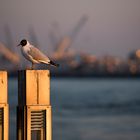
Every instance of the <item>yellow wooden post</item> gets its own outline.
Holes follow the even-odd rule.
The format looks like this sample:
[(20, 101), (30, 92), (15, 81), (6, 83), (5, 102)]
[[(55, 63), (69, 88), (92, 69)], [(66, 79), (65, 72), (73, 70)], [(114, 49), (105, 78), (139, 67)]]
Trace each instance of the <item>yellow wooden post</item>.
[(5, 71), (0, 71), (0, 140), (8, 140), (9, 136), (9, 109), (7, 97), (7, 72)]
[(17, 140), (51, 140), (52, 133), (51, 131), (52, 127), (51, 124), (52, 119), (51, 114), (50, 93), (50, 72), (47, 70), (27, 70), (23, 71), (19, 71), (18, 78), (18, 98), (17, 117)]

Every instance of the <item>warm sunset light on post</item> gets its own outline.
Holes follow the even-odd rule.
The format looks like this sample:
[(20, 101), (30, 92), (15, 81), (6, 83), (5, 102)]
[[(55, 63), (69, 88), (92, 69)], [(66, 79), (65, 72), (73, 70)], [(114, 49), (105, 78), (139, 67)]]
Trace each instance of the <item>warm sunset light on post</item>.
[(27, 70), (23, 71), (19, 71), (18, 80), (18, 98), (17, 117), (17, 140), (51, 140), (51, 128), (51, 119), (52, 121), (51, 114), (50, 95), (50, 72), (47, 70)]
[(7, 100), (8, 102), (7, 95), (7, 72), (5, 71), (0, 71), (0, 140), (8, 140), (9, 136), (9, 108), (8, 104)]

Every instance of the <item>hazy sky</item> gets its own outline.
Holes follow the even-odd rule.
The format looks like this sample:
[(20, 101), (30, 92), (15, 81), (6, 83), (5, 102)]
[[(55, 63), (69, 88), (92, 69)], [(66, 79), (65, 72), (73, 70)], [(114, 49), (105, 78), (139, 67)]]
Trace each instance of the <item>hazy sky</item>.
[(30, 26), (33, 26), (34, 28), (40, 44), (42, 48), (46, 48), (49, 50), (52, 45), (48, 35), (50, 31), (55, 28), (58, 38), (62, 37), (69, 34), (76, 25), (78, 21), (83, 15), (87, 15), (89, 17), (87, 22), (83, 28), (80, 31), (76, 38), (71, 47), (77, 50), (81, 50), (95, 54), (100, 55), (105, 54), (109, 54), (119, 56), (125, 56), (132, 50), (140, 48), (140, 0), (0, 0), (0, 41), (6, 44), (6, 36), (5, 31), (7, 26), (9, 26), (11, 30), (13, 40), (15, 45), (23, 38), (29, 38), (28, 31)]

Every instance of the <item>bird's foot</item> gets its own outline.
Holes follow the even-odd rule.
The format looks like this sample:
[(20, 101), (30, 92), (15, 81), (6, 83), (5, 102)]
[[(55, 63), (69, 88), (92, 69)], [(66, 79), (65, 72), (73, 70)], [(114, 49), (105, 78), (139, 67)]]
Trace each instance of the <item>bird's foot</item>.
[(28, 66), (24, 69), (28, 70), (31, 70), (31, 67)]
[(34, 70), (34, 64), (32, 62), (31, 70)]

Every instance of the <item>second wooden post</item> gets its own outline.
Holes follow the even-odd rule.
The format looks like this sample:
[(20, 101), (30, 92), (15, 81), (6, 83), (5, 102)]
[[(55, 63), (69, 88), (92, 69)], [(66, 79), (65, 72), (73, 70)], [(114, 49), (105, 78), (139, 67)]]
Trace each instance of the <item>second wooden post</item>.
[(52, 122), (50, 98), (50, 72), (47, 70), (27, 70), (23, 71), (19, 71), (18, 78), (18, 98), (17, 117), (17, 140), (51, 140), (52, 138)]

